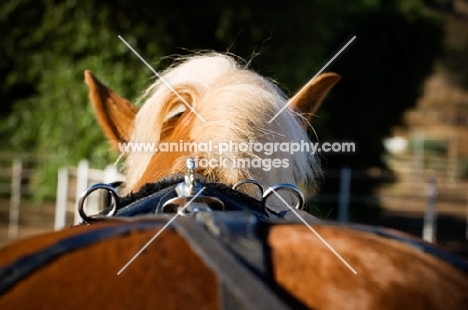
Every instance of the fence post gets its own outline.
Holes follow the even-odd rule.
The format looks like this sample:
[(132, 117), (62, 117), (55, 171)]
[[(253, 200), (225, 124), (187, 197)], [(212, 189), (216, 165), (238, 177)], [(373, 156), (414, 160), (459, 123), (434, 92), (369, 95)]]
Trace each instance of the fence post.
[(69, 181), (68, 168), (61, 168), (58, 172), (58, 178), (56, 198), (56, 204), (55, 217), (54, 230), (58, 230), (64, 228), (66, 223), (66, 215), (68, 200), (68, 189)]
[(118, 177), (118, 171), (115, 165), (109, 165), (105, 167), (103, 181), (105, 183), (111, 183), (117, 181)]
[(457, 188), (455, 187), (459, 180), (458, 165), (458, 134), (457, 132), (453, 132), (449, 140), (448, 161), (447, 166), (446, 164), (447, 175), (449, 183), (452, 188)]
[[(76, 194), (76, 198), (74, 212), (74, 224), (76, 225), (80, 223), (81, 219), (81, 218), (78, 212), (78, 202), (80, 198), (82, 193), (87, 189), (88, 185), (88, 175), (89, 165), (88, 160), (84, 159), (79, 162), (77, 169), (77, 177)], [(85, 209), (86, 207), (86, 201), (85, 203)]]
[(342, 167), (340, 174), (340, 192), (339, 197), (338, 220), (339, 223), (344, 223), (348, 222), (348, 215), (350, 195), (351, 172), (351, 169), (348, 167)]
[(433, 175), (429, 180), (428, 189), (428, 199), (424, 217), (423, 238), (425, 241), (432, 242), (436, 242), (436, 236), (437, 224), (436, 226), (437, 216), (435, 210), (437, 195), (437, 183), (436, 179)]
[(424, 184), (423, 180), (424, 172), (424, 161), (425, 153), (424, 155), (425, 137), (424, 132), (417, 132), (413, 137), (414, 144), (413, 147), (413, 156), (415, 172), (415, 183), (416, 189), (415, 187), (416, 192), (424, 191)]
[(467, 205), (466, 220), (466, 226), (465, 235), (465, 239), (467, 239), (468, 241), (468, 194), (467, 197)]
[(18, 235), (19, 216), (21, 195), (22, 171), (22, 163), (21, 159), (14, 159), (12, 165), (11, 193), (10, 200), (9, 223), (8, 235), (10, 239), (17, 239)]

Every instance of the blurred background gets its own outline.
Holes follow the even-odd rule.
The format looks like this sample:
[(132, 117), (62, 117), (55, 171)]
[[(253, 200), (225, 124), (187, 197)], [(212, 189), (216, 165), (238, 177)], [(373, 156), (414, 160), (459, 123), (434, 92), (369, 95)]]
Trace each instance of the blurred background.
[(286, 94), (293, 94), (332, 58), (353, 36), (358, 37), (325, 70), (340, 73), (342, 79), (325, 101), (312, 123), (321, 142), (355, 142), (356, 153), (321, 154), (324, 176), (316, 195), (309, 199), (308, 210), (322, 219), (365, 223), (392, 227), (422, 237), (426, 216), (426, 237), (462, 255), (468, 254), (468, 0), (303, 0), (275, 3), (268, 1), (172, 1), (157, 3), (150, 1), (3, 0), (0, 5), (0, 80), (0, 245), (59, 226), (71, 225), (73, 213), (67, 211), (57, 223), (56, 201), (65, 201), (68, 209), (73, 209), (75, 196), (86, 184), (76, 179), (79, 162), (89, 178), (100, 179), (99, 170), (115, 162), (117, 155), (112, 153), (93, 115), (83, 80), (83, 70), (90, 69), (105, 83), (125, 97), (135, 100), (153, 80), (153, 74), (116, 36), (121, 35), (157, 70), (162, 70), (172, 63), (173, 55), (183, 55), (202, 50), (213, 50), (233, 53), (247, 60), (255, 71), (277, 81)]

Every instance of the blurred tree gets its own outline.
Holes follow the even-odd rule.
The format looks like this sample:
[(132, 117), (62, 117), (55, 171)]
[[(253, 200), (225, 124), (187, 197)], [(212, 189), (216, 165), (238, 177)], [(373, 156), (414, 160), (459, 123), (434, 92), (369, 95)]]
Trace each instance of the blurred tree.
[[(1, 107), (4, 112), (13, 111), (1, 124), (1, 136), (3, 145), (11, 150), (46, 155), (46, 160), (35, 176), (37, 198), (54, 195), (55, 179), (57, 168), (67, 164), (76, 164), (80, 158), (89, 158), (96, 165), (102, 166), (114, 158), (108, 151), (108, 147), (99, 130), (92, 130), (96, 125), (91, 109), (87, 101), (87, 92), (83, 84), (83, 71), (88, 68), (96, 70), (103, 80), (119, 89), (122, 94), (131, 98), (136, 96), (135, 90), (144, 88), (147, 77), (137, 72), (141, 71), (140, 62), (129, 54), (127, 48), (116, 43), (116, 36), (112, 31), (115, 13), (91, 1), (7, 1), (2, 3), (0, 22), (6, 36), (2, 43), (2, 49), (5, 54), (1, 62), (3, 85), (3, 91), (9, 100)], [(144, 48), (159, 54), (156, 43), (150, 43)], [(130, 35), (126, 39), (138, 46), (135, 36)]]
[[(343, 75), (343, 80), (334, 88), (331, 96), (323, 108), (324, 116), (320, 124), (323, 141), (354, 141), (356, 146), (356, 152), (344, 154), (329, 153), (325, 155), (325, 164), (331, 169), (338, 169), (346, 165), (356, 171), (373, 167), (387, 169), (383, 156), (385, 152), (382, 140), (390, 135), (392, 127), (401, 123), (401, 118), (405, 110), (415, 106), (416, 100), (421, 94), (424, 79), (432, 70), (434, 62), (441, 51), (443, 35), (441, 20), (427, 11), (420, 1), (406, 1), (388, 0), (365, 7), (349, 6), (342, 28), (335, 32), (336, 39), (345, 38), (352, 34), (357, 36), (356, 42), (345, 52), (346, 60), (338, 61), (332, 65), (332, 69)], [(367, 177), (362, 176), (362, 181), (354, 179), (350, 190), (354, 195), (364, 197), (371, 195), (380, 182), (392, 180), (372, 177), (369, 172)], [(361, 201), (351, 203), (351, 215), (353, 220), (377, 214), (380, 206), (373, 201), (368, 205)], [(339, 186), (339, 179), (329, 178), (322, 188), (322, 193), (336, 193)], [(336, 210), (335, 203), (327, 206), (321, 205), (322, 214), (329, 210), (333, 216)], [(340, 41), (336, 40), (331, 47), (340, 45)]]
[[(37, 176), (37, 192), (43, 196), (54, 196), (56, 168), (66, 164), (75, 164), (83, 157), (89, 158), (95, 166), (102, 166), (116, 158), (108, 153), (108, 146), (92, 114), (82, 76), (84, 69), (90, 69), (108, 85), (130, 99), (135, 99), (150, 82), (152, 74), (116, 36), (121, 35), (157, 70), (165, 68), (173, 59), (161, 56), (208, 49), (232, 52), (246, 59), (252, 67), (264, 75), (274, 78), (287, 93), (293, 93), (306, 82), (355, 34), (358, 39), (326, 70), (339, 72), (344, 78), (325, 103), (321, 118), (315, 121), (320, 140), (348, 140), (357, 142), (358, 154), (338, 156), (326, 155), (324, 162), (330, 170), (346, 165), (356, 168), (383, 166), (381, 139), (399, 119), (402, 112), (415, 103), (419, 87), (439, 48), (441, 35), (440, 28), (434, 18), (426, 14), (419, 0), (396, 1), (361, 0), (355, 1), (321, 0), (304, 0), (287, 3), (277, 3), (264, 0), (254, 1), (170, 1), (155, 5), (154, 1), (144, 0), (137, 2), (126, 0), (111, 1), (71, 0), (5, 0), (0, 5), (0, 28), (3, 34), (0, 62), (1, 94), (3, 99), (1, 107), (0, 140), (6, 149), (50, 155)], [(327, 179), (323, 190), (336, 192), (336, 184)], [(365, 189), (357, 192), (370, 192), (375, 184), (366, 184)]]

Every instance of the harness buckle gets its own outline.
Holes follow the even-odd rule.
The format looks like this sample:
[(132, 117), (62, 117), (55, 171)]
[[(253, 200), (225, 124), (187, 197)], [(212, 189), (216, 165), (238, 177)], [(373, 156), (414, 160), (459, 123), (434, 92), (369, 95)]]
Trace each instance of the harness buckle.
[[(257, 187), (260, 192), (262, 197), (261, 201), (262, 205), (262, 210), (267, 217), (275, 218), (279, 218), (281, 217), (275, 209), (274, 207), (268, 207), (267, 204), (268, 199), (274, 194), (277, 196), (282, 203), (294, 212), (292, 209), (299, 210), (303, 211), (305, 207), (305, 198), (303, 194), (299, 188), (294, 185), (286, 183), (282, 183), (274, 185), (265, 189), (263, 185), (259, 182), (255, 180), (251, 179), (246, 179), (237, 183), (232, 187), (234, 190), (238, 190), (238, 188), (247, 184), (251, 184)], [(298, 199), (294, 207), (289, 206), (289, 205), (277, 192), (281, 190), (288, 191)]]
[[(116, 190), (113, 186), (109, 184), (98, 183), (91, 186), (83, 192), (79, 200), (78, 205), (78, 210), (79, 214), (85, 223), (98, 222), (104, 220), (105, 218), (112, 217), (116, 214), (117, 210), (117, 205), (119, 200), (119, 196)], [(101, 213), (93, 215), (87, 213), (85, 206), (85, 202), (89, 195), (93, 192), (98, 190), (102, 190), (106, 191), (109, 195), (110, 202)]]
[[(194, 172), (196, 167), (195, 159), (188, 157), (185, 163), (186, 169), (185, 171), (184, 182), (178, 183), (175, 189), (178, 196), (165, 202), (162, 208), (162, 213), (178, 213), (185, 216), (190, 214), (194, 215), (201, 211), (224, 211), (224, 203), (217, 198), (200, 194), (198, 196), (194, 197), (203, 187), (197, 182), (194, 176)], [(187, 203), (190, 203), (187, 207)]]

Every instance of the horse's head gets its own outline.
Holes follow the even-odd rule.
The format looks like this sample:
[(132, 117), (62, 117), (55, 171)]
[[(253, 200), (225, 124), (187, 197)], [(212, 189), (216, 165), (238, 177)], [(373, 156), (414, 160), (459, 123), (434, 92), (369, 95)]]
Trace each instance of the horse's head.
[[(146, 90), (143, 96), (144, 104), (140, 109), (101, 84), (89, 71), (85, 71), (85, 78), (90, 90), (90, 97), (99, 121), (106, 135), (119, 150), (126, 153), (127, 190), (135, 191), (145, 183), (155, 181), (172, 173), (183, 171), (185, 159), (191, 155), (198, 163), (197, 172), (214, 181), (232, 184), (246, 178), (256, 179), (267, 185), (279, 183), (308, 184), (312, 183), (316, 174), (320, 172), (317, 159), (310, 151), (304, 150), (305, 144), (310, 142), (305, 131), (309, 119), (333, 85), (339, 80), (339, 76), (331, 73), (323, 74), (307, 84), (290, 101), (275, 84), (236, 62), (234, 58), (223, 54), (211, 53), (185, 58), (162, 74), (163, 79), (158, 80)], [(303, 151), (296, 150), (298, 144)]]

